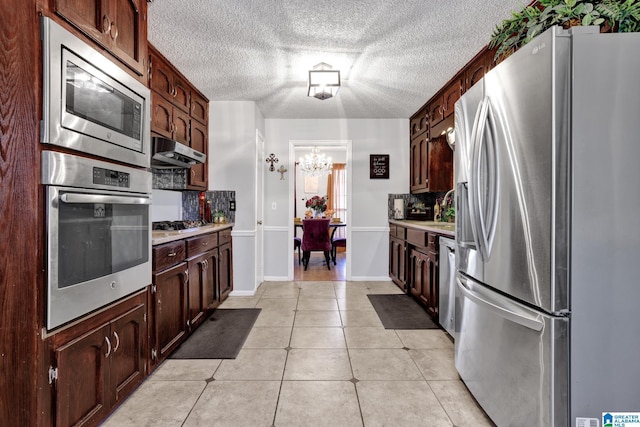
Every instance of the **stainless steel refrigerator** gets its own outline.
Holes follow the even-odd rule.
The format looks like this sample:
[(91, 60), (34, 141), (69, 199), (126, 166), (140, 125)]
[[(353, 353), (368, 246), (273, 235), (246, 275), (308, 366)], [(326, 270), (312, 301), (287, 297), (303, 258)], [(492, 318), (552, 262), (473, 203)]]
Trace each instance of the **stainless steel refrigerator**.
[(456, 209), (456, 298), (455, 365), (463, 381), (497, 426), (597, 426), (604, 411), (640, 411), (640, 132), (640, 34), (599, 34), (595, 27), (580, 27), (567, 31), (557, 28), (549, 29), (493, 69), (457, 102), (455, 112), (457, 139), (455, 153)]

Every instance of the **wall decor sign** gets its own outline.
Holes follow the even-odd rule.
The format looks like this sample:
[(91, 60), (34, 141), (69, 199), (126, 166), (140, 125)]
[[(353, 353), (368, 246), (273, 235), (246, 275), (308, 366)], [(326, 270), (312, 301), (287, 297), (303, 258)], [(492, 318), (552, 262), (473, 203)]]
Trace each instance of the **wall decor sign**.
[(370, 179), (389, 179), (389, 154), (370, 154)]

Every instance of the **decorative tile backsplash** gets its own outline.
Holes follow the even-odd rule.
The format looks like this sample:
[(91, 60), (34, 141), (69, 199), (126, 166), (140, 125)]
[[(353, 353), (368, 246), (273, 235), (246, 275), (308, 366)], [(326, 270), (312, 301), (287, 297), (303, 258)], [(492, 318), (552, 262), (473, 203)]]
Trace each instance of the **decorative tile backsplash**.
[(187, 180), (187, 169), (181, 168), (161, 169), (157, 169), (153, 168), (152, 189), (173, 190), (182, 190), (186, 188)]
[[(419, 194), (388, 194), (388, 218), (393, 220), (394, 216), (394, 207), (395, 199), (404, 199), (404, 204), (406, 210), (409, 204), (423, 203), (427, 207), (433, 208), (433, 207), (438, 197), (443, 197), (445, 193), (421, 193)], [(430, 211), (433, 212), (432, 208)]]
[[(205, 194), (205, 199), (211, 202), (211, 211), (219, 210), (224, 212), (227, 222), (235, 222), (235, 211), (229, 211), (229, 205), (231, 200), (235, 200), (235, 191), (207, 191)], [(200, 191), (182, 191), (182, 216), (184, 220), (195, 220), (199, 219), (199, 199)]]

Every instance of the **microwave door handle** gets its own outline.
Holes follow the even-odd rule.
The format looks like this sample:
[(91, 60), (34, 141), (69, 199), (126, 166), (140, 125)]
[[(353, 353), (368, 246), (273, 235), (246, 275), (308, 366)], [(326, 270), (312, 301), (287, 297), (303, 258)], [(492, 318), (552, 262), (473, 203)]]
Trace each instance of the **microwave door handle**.
[(151, 198), (141, 197), (118, 196), (93, 194), (78, 194), (66, 193), (61, 196), (60, 200), (65, 203), (72, 204), (99, 203), (112, 204), (125, 204), (129, 205), (133, 204), (144, 205), (151, 205)]

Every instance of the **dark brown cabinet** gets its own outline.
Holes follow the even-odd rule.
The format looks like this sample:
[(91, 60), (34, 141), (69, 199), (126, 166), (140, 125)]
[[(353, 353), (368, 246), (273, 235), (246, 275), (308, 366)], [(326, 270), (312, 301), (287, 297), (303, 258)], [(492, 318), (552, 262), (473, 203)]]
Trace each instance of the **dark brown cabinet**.
[(493, 59), (495, 52), (494, 50), (484, 49), (474, 58), (464, 70), (465, 87), (465, 91), (470, 89), (474, 85), (492, 68), (494, 63)]
[(390, 227), (389, 250), (389, 273), (392, 280), (399, 288), (406, 292), (406, 276), (405, 272), (406, 264), (406, 257), (405, 228), (391, 224)]
[(168, 356), (182, 341), (188, 332), (187, 323), (187, 295), (188, 271), (186, 262), (181, 262), (173, 267), (153, 275), (153, 291), (152, 289), (154, 319), (153, 332), (154, 346), (152, 350), (153, 363), (158, 364)]
[(177, 141), (207, 155), (205, 162), (194, 166), (187, 170), (187, 176), (186, 189), (207, 191), (208, 184), (208, 100), (182, 76), (180, 72), (160, 53), (153, 46), (149, 45), (150, 68), (149, 66), (148, 84), (152, 91), (152, 117), (151, 130), (153, 135), (160, 135)]
[(185, 112), (189, 115), (191, 103), (191, 92), (190, 85), (176, 73), (173, 67), (161, 56), (154, 50), (150, 48), (149, 59), (150, 63), (149, 86), (152, 90), (159, 94), (178, 108)]
[(446, 136), (439, 136), (429, 140), (428, 144), (427, 165), (427, 185), (426, 190), (432, 192), (445, 192), (453, 188), (453, 151), (449, 146), (446, 140)]
[[(206, 126), (195, 120), (191, 120), (190, 141), (190, 146), (196, 150), (207, 155), (208, 149), (208, 131)], [(196, 190), (206, 190), (208, 181), (208, 162), (203, 163), (191, 167), (188, 176), (188, 188)]]
[(53, 359), (55, 367), (50, 369), (50, 382), (55, 381), (55, 425), (63, 426), (72, 425), (95, 425), (107, 415), (111, 409), (128, 395), (141, 383), (147, 372), (147, 344), (148, 340), (146, 292), (142, 292), (75, 326), (52, 337)]
[(445, 91), (443, 97), (443, 119), (453, 116), (455, 103), (462, 96), (463, 82), (461, 78), (460, 82), (457, 78)]
[(428, 112), (426, 108), (424, 108), (410, 118), (410, 135), (412, 139), (421, 134), (427, 131), (429, 126), (428, 116)]
[(428, 164), (429, 160), (428, 139), (428, 133), (424, 133), (412, 139), (410, 147), (410, 189), (412, 193), (420, 193), (428, 190)]
[(152, 92), (152, 110), (151, 129), (154, 133), (179, 142), (186, 145), (190, 145), (190, 120), (188, 114), (182, 111), (165, 99)]
[(223, 244), (219, 247), (219, 283), (220, 301), (223, 301), (230, 293), (233, 289), (233, 277), (232, 254), (232, 246), (231, 241), (227, 243)]
[(189, 271), (188, 302), (188, 327), (192, 330), (196, 328), (204, 319), (205, 315), (207, 309), (217, 307), (218, 299), (218, 249), (216, 248), (193, 258), (188, 261)]
[(143, 0), (51, 0), (55, 13), (106, 49), (139, 76), (146, 76), (147, 44), (147, 2)]

